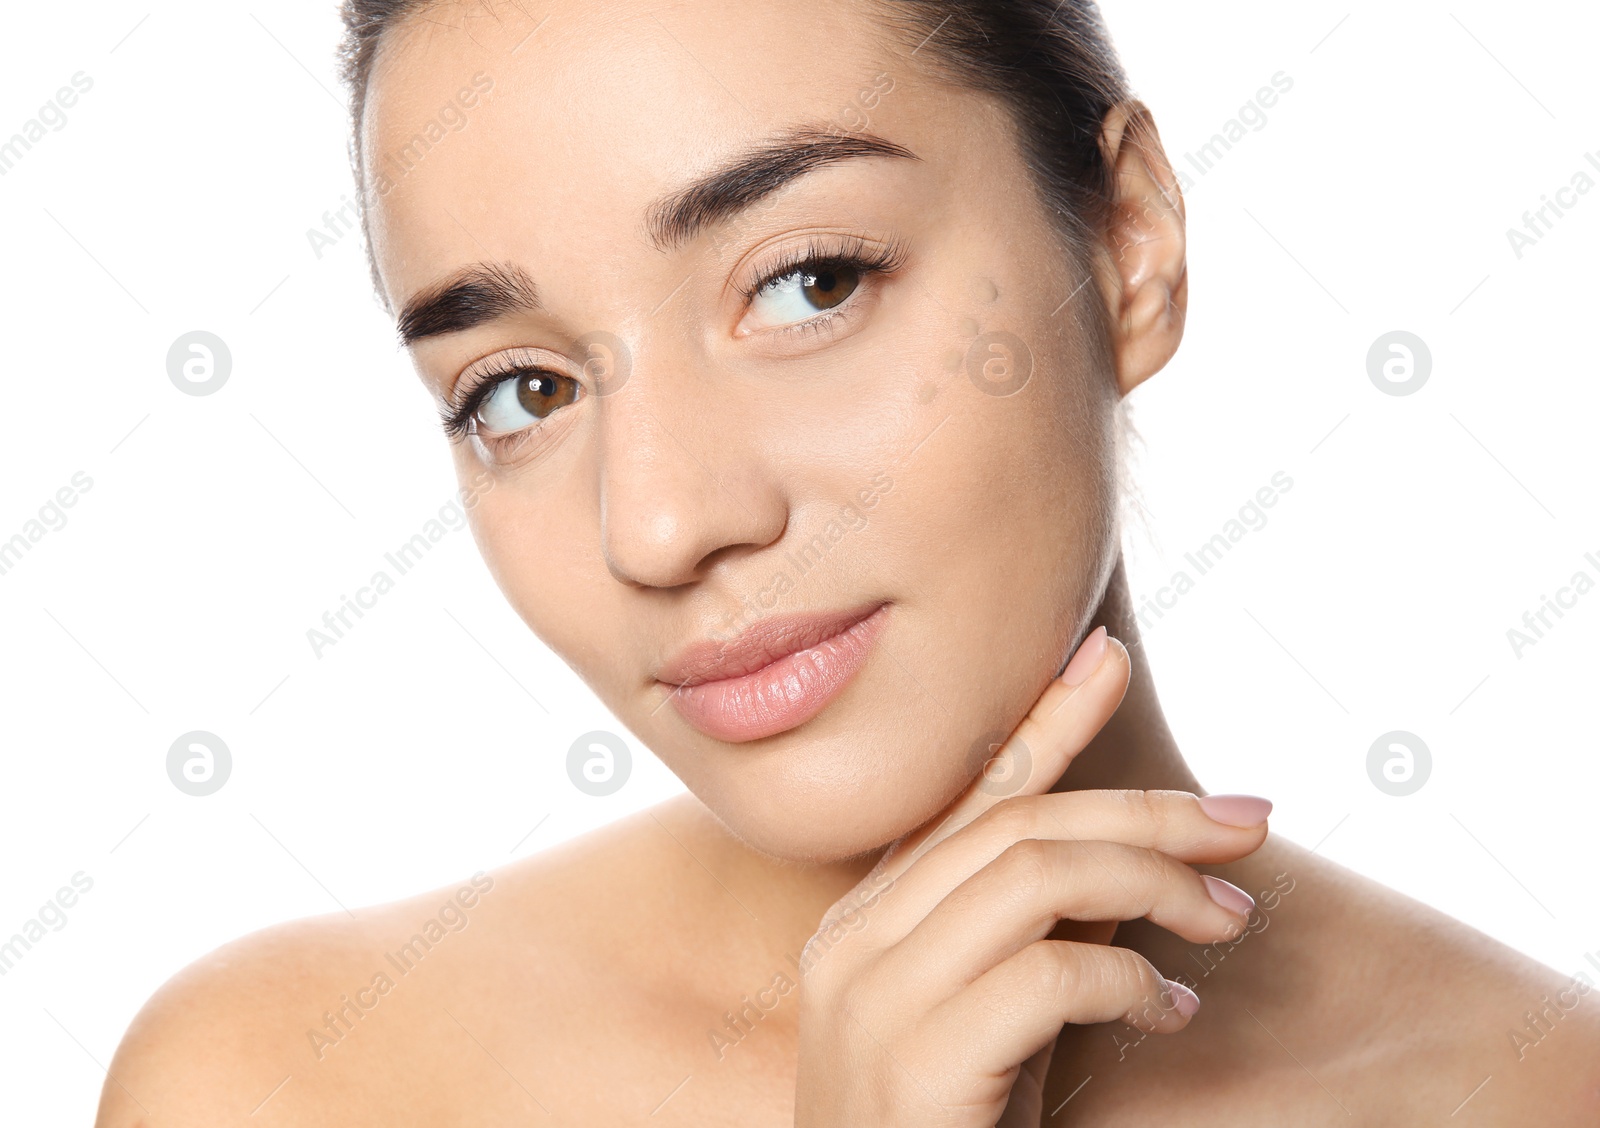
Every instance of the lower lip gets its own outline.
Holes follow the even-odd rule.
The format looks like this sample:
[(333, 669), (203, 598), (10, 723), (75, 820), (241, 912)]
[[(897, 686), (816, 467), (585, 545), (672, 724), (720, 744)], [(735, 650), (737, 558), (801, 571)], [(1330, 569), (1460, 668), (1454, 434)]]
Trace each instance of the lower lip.
[(751, 673), (739, 677), (677, 687), (671, 698), (680, 715), (692, 726), (710, 737), (734, 743), (756, 740), (793, 729), (820, 713), (849, 683), (867, 659), (872, 643), (887, 620), (886, 605), (846, 630), (810, 648), (789, 655)]

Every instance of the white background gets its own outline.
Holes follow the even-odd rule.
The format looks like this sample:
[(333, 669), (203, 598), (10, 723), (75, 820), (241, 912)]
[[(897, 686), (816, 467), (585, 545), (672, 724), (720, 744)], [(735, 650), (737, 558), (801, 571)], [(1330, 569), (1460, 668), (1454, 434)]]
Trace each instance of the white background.
[[(0, 181), (6, 371), (0, 539), (10, 538), (79, 470), (94, 486), (0, 583), (5, 702), (0, 834), (0, 941), (81, 870), (94, 886), (0, 981), (0, 1121), (33, 1125), (87, 1123), (112, 1052), (137, 1007), (170, 973), (224, 941), (275, 921), (397, 898), (527, 854), (673, 794), (680, 785), (635, 741), (633, 778), (611, 798), (583, 796), (567, 780), (564, 755), (578, 733), (621, 726), (505, 606), (465, 533), (453, 533), (320, 660), (305, 635), (449, 499), (454, 485), (432, 410), (374, 299), (355, 235), (315, 256), (305, 233), (350, 196), (333, 2), (203, 3), (19, 5), (7, 13), (0, 81), (0, 140), (19, 128), (79, 70), (94, 86)], [(1568, 974), (1600, 947), (1594, 710), (1600, 593), (1591, 593), (1518, 658), (1505, 633), (1600, 553), (1594, 492), (1596, 191), (1518, 259), (1505, 234), (1600, 152), (1592, 51), (1600, 30), (1592, 5), (1492, 4), (1110, 2), (1106, 19), (1179, 167), (1280, 70), (1294, 88), (1188, 192), (1192, 314), (1180, 357), (1136, 397), (1149, 532), (1128, 531), (1135, 594), (1152, 594), (1278, 470), (1295, 483), (1268, 517), (1146, 634), (1159, 688), (1184, 750), (1207, 787), (1273, 797), (1275, 830), (1476, 926)], [(227, 785), (204, 799), (180, 793), (165, 773), (168, 745), (195, 728), (221, 735), (234, 757)], [(195, 328), (221, 335), (234, 357), (229, 383), (213, 396), (182, 395), (166, 376), (168, 346)], [(1368, 746), (1396, 728), (1418, 734), (1433, 753), (1432, 776), (1413, 796), (1384, 795), (1367, 776)], [(1434, 371), (1417, 394), (1389, 396), (1367, 378), (1368, 346), (1394, 328), (1426, 340)]]

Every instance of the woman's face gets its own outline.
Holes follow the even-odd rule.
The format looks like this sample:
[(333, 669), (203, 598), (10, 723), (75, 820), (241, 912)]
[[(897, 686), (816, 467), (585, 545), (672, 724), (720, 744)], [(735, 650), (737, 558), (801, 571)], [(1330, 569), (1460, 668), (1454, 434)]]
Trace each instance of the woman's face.
[[(805, 861), (841, 859), (885, 844), (928, 820), (961, 790), (1057, 671), (1092, 613), (1114, 558), (1114, 380), (1085, 328), (1080, 303), (1101, 300), (1096, 286), (1082, 288), (1035, 192), (999, 103), (935, 82), (913, 47), (890, 40), (858, 4), (690, 0), (665, 7), (624, 1), (600, 5), (440, 5), (389, 35), (371, 83), (363, 135), (374, 257), (425, 384), (446, 410), (479, 381), (491, 390), (454, 454), (480, 550), (519, 615), (734, 833), (762, 852)], [(688, 689), (684, 653), (741, 660), (734, 673), (872, 611), (860, 628), (753, 679)], [(754, 624), (788, 646), (750, 654), (733, 642)], [(452, 295), (444, 288), (477, 267), (478, 286)], [(716, 174), (766, 152), (736, 177)]]

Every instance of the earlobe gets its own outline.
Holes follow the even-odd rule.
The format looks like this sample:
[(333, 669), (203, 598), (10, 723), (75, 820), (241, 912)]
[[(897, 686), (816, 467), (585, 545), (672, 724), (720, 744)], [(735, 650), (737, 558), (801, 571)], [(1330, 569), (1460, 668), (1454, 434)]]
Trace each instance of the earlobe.
[(1119, 394), (1124, 396), (1164, 366), (1175, 353), (1182, 336), (1187, 300), (1185, 217), (1182, 194), (1148, 110), (1139, 102), (1116, 106), (1106, 117), (1100, 143), (1114, 174), (1116, 202), (1105, 238), (1102, 289), (1110, 313), (1111, 337)]

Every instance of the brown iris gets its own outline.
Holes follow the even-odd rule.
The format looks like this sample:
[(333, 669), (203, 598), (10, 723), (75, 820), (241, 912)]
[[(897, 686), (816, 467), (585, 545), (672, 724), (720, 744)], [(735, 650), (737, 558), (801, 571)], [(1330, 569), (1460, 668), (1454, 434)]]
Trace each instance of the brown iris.
[(558, 408), (569, 405), (577, 399), (578, 383), (568, 377), (536, 371), (517, 378), (517, 398), (519, 406), (536, 417), (545, 418)]
[(860, 272), (852, 266), (840, 264), (814, 271), (806, 271), (801, 275), (802, 291), (805, 298), (820, 309), (830, 309), (840, 304), (853, 293), (860, 281)]

